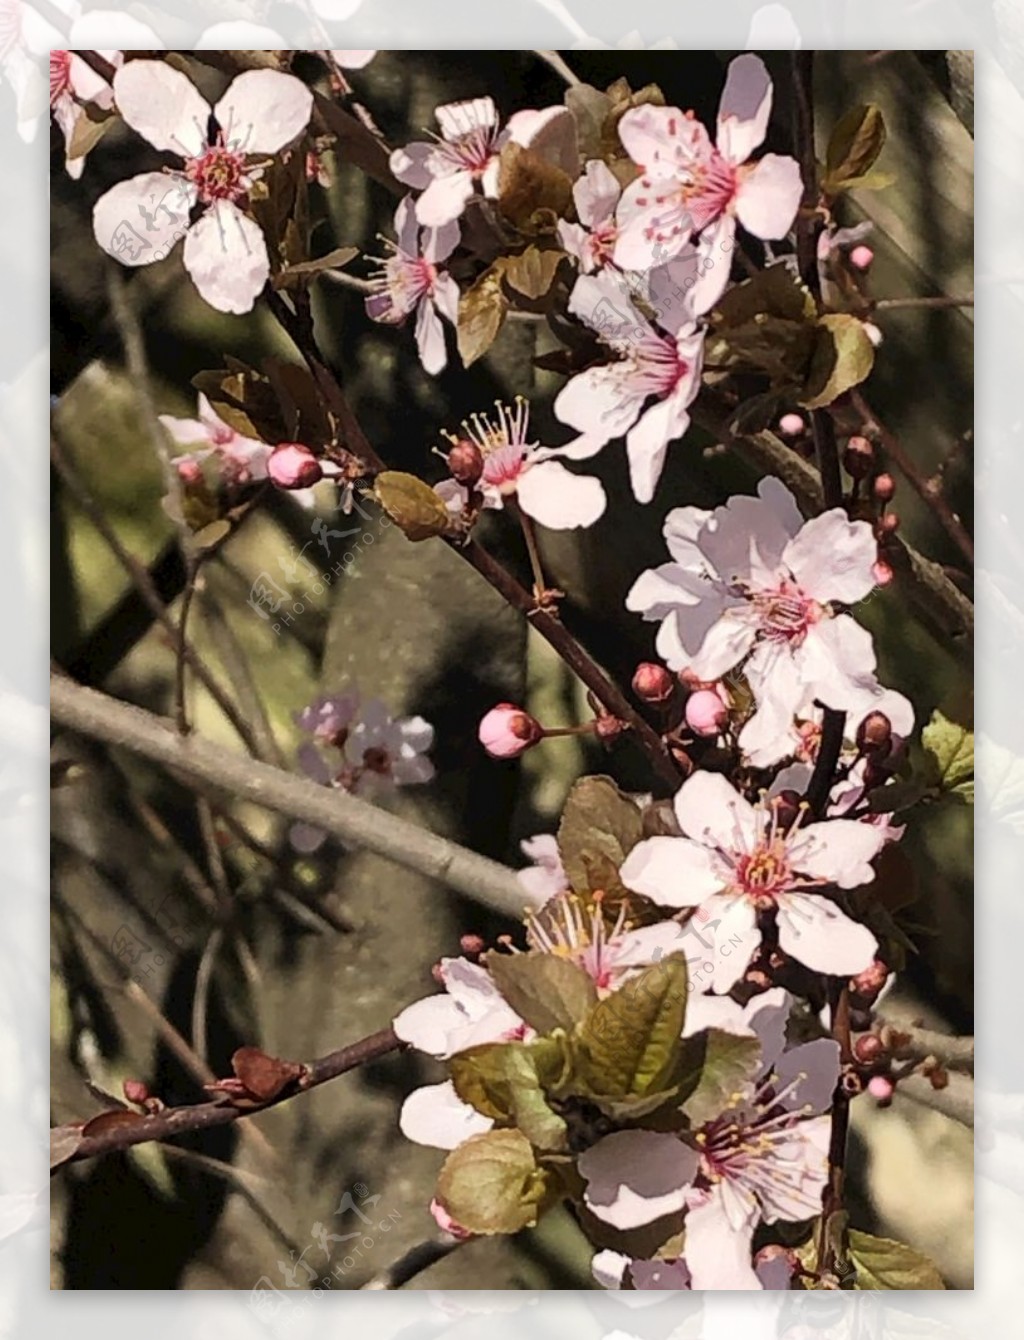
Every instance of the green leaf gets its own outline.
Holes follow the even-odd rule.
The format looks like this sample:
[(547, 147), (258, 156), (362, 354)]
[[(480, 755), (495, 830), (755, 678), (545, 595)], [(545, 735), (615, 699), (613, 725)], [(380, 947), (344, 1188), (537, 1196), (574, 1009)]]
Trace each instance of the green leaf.
[(604, 148), (604, 128), (612, 109), (612, 99), (591, 85), (583, 83), (569, 87), (565, 94), (564, 101), (575, 121), (581, 158), (583, 162), (602, 157)]
[(974, 803), (974, 732), (949, 720), (940, 712), (936, 710), (927, 726), (923, 729), (921, 739), (923, 747), (934, 762), (937, 772), (937, 783), (941, 790), (957, 797), (970, 804)]
[(546, 1173), (537, 1166), (530, 1142), (517, 1130), (493, 1130), (470, 1138), (451, 1152), (442, 1167), (437, 1184), (437, 1196), (454, 1220), (469, 1232), (482, 1235), (511, 1234), (536, 1225), (545, 1190)]
[(832, 132), (826, 153), (826, 171), (823, 189), (826, 195), (832, 195), (853, 180), (867, 175), (877, 159), (885, 143), (886, 129), (881, 109), (875, 104), (864, 104), (853, 108), (841, 118)]
[(548, 1035), (558, 1027), (571, 1032), (597, 1001), (596, 988), (590, 976), (574, 962), (553, 953), (532, 952), (513, 954), (492, 952), (486, 956), (486, 966), (499, 991), (514, 1011), (539, 1033)]
[(734, 286), (723, 295), (716, 307), (716, 323), (730, 327), (743, 325), (763, 313), (796, 322), (817, 322), (817, 310), (813, 298), (808, 290), (785, 263), (778, 262)]
[(643, 821), (640, 809), (621, 792), (611, 779), (601, 776), (581, 778), (573, 787), (568, 796), (558, 831), (559, 852), (571, 887), (579, 893), (602, 889), (608, 892), (607, 877), (609, 870), (616, 874), (630, 851), (643, 838)]
[(451, 525), (451, 519), (443, 500), (429, 484), (413, 475), (397, 471), (384, 471), (375, 477), (373, 495), (387, 514), (411, 541), (419, 541), (447, 533)]
[(333, 250), (321, 257), (288, 265), (272, 278), (272, 285), (275, 289), (304, 287), (308, 280), (325, 270), (343, 268), (359, 253), (356, 247), (342, 247)]
[(848, 179), (835, 189), (834, 194), (838, 194), (845, 191), (860, 190), (881, 190), (893, 185), (897, 179), (896, 174), (887, 172), (872, 171), (861, 176)]
[(543, 250), (532, 245), (522, 253), (506, 258), (504, 273), (506, 285), (533, 302), (543, 298), (550, 289), (559, 265), (566, 255), (563, 251), (556, 249)]
[(589, 1093), (612, 1098), (639, 1097), (670, 1087), (680, 1053), (682, 1028), (685, 1018), (688, 985), (685, 955), (672, 954), (636, 975), (595, 1006), (577, 1030), (575, 1039), (579, 1061), (579, 1074)]
[(924, 1255), (898, 1241), (877, 1237), (852, 1229), (848, 1234), (849, 1258), (856, 1272), (855, 1289), (860, 1290), (944, 1290), (945, 1286), (941, 1276), (934, 1264)]
[(503, 287), (502, 276), (506, 262), (502, 258), (481, 275), (468, 290), (461, 294), (458, 307), (457, 339), (459, 354), (467, 368), (486, 353), (493, 343), (503, 325), (509, 304)]
[(262, 373), (229, 356), (226, 369), (203, 371), (192, 377), (192, 385), (199, 391), (205, 394), (220, 417), (242, 435), (274, 445), (291, 439), (278, 400), (268, 379)]
[(562, 1151), (567, 1146), (565, 1121), (549, 1106), (538, 1070), (538, 1064), (550, 1074), (554, 1072), (553, 1058), (536, 1050), (533, 1044), (510, 1043), (506, 1044), (488, 1044), (468, 1049), (452, 1057), (450, 1063), (452, 1080), (459, 1097), (484, 1115), (519, 1128), (536, 1148), (548, 1151)]
[(694, 1128), (721, 1114), (731, 1098), (756, 1076), (761, 1065), (761, 1046), (757, 1038), (739, 1036), (717, 1029), (707, 1029), (683, 1041), (678, 1067), (681, 1078), (681, 1090), (686, 1096), (681, 1108)]
[(844, 313), (827, 313), (819, 319), (817, 335), (805, 384), (798, 402), (808, 409), (820, 408), (830, 404), (846, 391), (864, 381), (873, 369), (874, 348), (862, 322), (854, 316)]

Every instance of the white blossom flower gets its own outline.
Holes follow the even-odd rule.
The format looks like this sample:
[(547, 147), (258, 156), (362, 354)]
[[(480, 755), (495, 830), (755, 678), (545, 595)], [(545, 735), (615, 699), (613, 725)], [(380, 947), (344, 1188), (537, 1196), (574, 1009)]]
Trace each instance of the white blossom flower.
[(267, 475), (267, 463), (271, 450), (267, 444), (239, 433), (218, 415), (205, 394), (199, 393), (197, 418), (186, 418), (160, 414), (159, 419), (175, 442), (193, 449), (174, 458), (174, 464), (186, 482), (203, 463), (211, 460), (216, 462), (221, 479), (229, 487), (265, 479)]
[[(683, 436), (690, 424), (689, 408), (700, 388), (704, 335), (693, 320), (692, 308), (683, 300), (666, 306), (660, 318), (665, 329), (659, 330), (639, 311), (622, 276), (607, 268), (577, 280), (570, 299), (569, 309), (595, 331), (616, 355), (616, 361), (591, 368), (571, 378), (555, 399), (554, 412), (560, 421), (576, 429), (582, 436), (559, 452), (570, 459), (587, 459), (615, 438), (625, 436), (631, 483), (637, 501), (650, 502), (661, 474), (669, 444)], [(700, 260), (692, 248), (688, 264), (695, 274)]]
[(532, 864), (516, 872), (518, 880), (528, 893), (532, 902), (539, 906), (568, 889), (568, 880), (561, 860), (557, 839), (554, 834), (538, 834), (521, 842), (519, 847)]
[(435, 375), (443, 370), (447, 362), (442, 315), (455, 326), (458, 319), (459, 289), (454, 279), (440, 268), (459, 243), (460, 229), (456, 221), (437, 228), (421, 228), (417, 221), (412, 199), (407, 195), (399, 205), (395, 215), (396, 244), (392, 244), (392, 254), (380, 260), (381, 269), (372, 281), (376, 291), (366, 298), (366, 312), (373, 321), (402, 325), (415, 311), (415, 335), (421, 363), (428, 374)]
[[(65, 165), (68, 175), (75, 179), (80, 177), (84, 168), (86, 155), (78, 152), (73, 158), (70, 153), (76, 129), (86, 113), (82, 104), (90, 102), (103, 109), (109, 109), (113, 101), (113, 92), (109, 83), (92, 69), (81, 57), (72, 51), (55, 49), (50, 51), (49, 60), (50, 112), (65, 140)], [(122, 52), (113, 50), (102, 50), (97, 53), (113, 65), (120, 66), (123, 60)]]
[(752, 806), (723, 776), (700, 771), (691, 776), (678, 791), (673, 806), (684, 837), (660, 836), (643, 840), (628, 855), (620, 873), (624, 884), (665, 907), (700, 907), (711, 917), (704, 932), (712, 941), (710, 981), (715, 992), (727, 993), (743, 974), (760, 942), (759, 914), (774, 913), (780, 949), (815, 972), (849, 977), (866, 969), (879, 949), (874, 934), (841, 911), (823, 892), (828, 888), (855, 889), (875, 879), (871, 863), (885, 841), (877, 828), (844, 818), (806, 824), (802, 814), (788, 829), (781, 826), (776, 798)]
[(674, 670), (690, 669), (700, 680), (712, 680), (741, 665), (758, 704), (738, 738), (744, 752), (765, 767), (791, 751), (795, 713), (807, 700), (850, 713), (870, 710), (882, 692), (875, 676), (875, 655), (870, 634), (836, 606), (857, 603), (874, 589), (877, 545), (869, 523), (849, 520), (840, 507), (803, 522), (791, 492), (771, 476), (759, 482), (757, 498), (737, 495), (711, 513), (690, 506), (669, 512), (663, 531), (673, 561), (643, 573), (627, 594), (627, 608), (661, 624), (656, 641), (659, 656)]
[[(626, 269), (646, 269), (660, 246), (674, 256), (692, 236), (714, 225), (716, 246), (730, 251), (737, 218), (749, 232), (762, 239), (781, 239), (792, 226), (803, 191), (799, 165), (793, 158), (768, 153), (754, 164), (747, 161), (765, 139), (772, 106), (772, 83), (763, 61), (750, 52), (731, 61), (718, 112), (716, 142), (713, 146), (705, 126), (690, 113), (675, 108), (646, 105), (627, 111), (619, 123), (619, 134), (626, 151), (639, 166), (641, 175), (625, 189), (618, 211), (619, 234), (615, 249), (615, 263)], [(727, 267), (721, 277), (722, 288), (728, 276)]]
[(399, 1038), (428, 1055), (444, 1059), (468, 1048), (488, 1043), (522, 1040), (533, 1035), (531, 1030), (504, 999), (485, 967), (461, 957), (441, 959), (439, 974), (446, 990), (420, 1000), (407, 1007), (395, 1018), (393, 1026)]
[[(158, 150), (178, 155), (184, 161), (180, 170), (144, 173), (114, 186), (97, 201), (93, 215), (94, 234), (101, 247), (125, 265), (145, 265), (163, 257), (184, 236), (183, 262), (203, 298), (218, 310), (237, 313), (250, 311), (271, 270), (261, 227), (243, 209), (262, 168), (261, 161), (289, 145), (307, 127), (312, 105), (311, 91), (296, 77), (272, 70), (250, 70), (236, 77), (213, 109), (185, 75), (161, 61), (132, 60), (114, 75), (115, 101), (124, 121)], [(197, 204), (205, 208), (200, 217), (190, 224), (190, 213)], [(212, 138), (209, 131), (211, 113), (219, 129)]]
[(445, 1150), (452, 1150), (473, 1136), (490, 1130), (494, 1124), (492, 1119), (480, 1113), (457, 1095), (451, 1080), (442, 1083), (419, 1087), (405, 1098), (399, 1116), (399, 1127), (405, 1137), (416, 1143)]
[(622, 192), (621, 184), (602, 160), (590, 160), (573, 187), (573, 196), (579, 222), (575, 223), (560, 219), (557, 226), (559, 239), (567, 253), (576, 258), (583, 274), (589, 274), (611, 262), (618, 230), (615, 220), (615, 211)]

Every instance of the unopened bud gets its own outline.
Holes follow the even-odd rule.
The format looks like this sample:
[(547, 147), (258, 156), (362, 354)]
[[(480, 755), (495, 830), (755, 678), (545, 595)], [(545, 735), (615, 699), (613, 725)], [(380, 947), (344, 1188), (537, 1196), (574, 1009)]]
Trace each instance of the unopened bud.
[(431, 974), (432, 978), (437, 985), (444, 987), (445, 983), (443, 968), (439, 961), (431, 966)]
[(873, 493), (876, 500), (882, 503), (888, 503), (894, 495), (896, 486), (893, 477), (887, 473), (882, 473), (875, 478), (873, 485)]
[(543, 737), (543, 729), (537, 721), (522, 709), (512, 704), (502, 703), (492, 709), (482, 718), (478, 730), (478, 738), (488, 753), (495, 758), (515, 758), (537, 743)]
[(888, 966), (881, 959), (875, 959), (871, 965), (859, 974), (850, 979), (849, 988), (854, 995), (873, 1000), (880, 992), (888, 980), (890, 973)]
[(941, 1090), (947, 1088), (949, 1083), (949, 1074), (941, 1065), (937, 1064), (927, 1070), (926, 1073), (932, 1088), (935, 1090)]
[(785, 414), (780, 418), (778, 426), (781, 434), (786, 437), (799, 437), (804, 433), (806, 426), (805, 421), (800, 414), (794, 412)]
[(876, 585), (883, 588), (892, 582), (894, 575), (891, 565), (885, 559), (878, 559), (872, 566), (872, 574)]
[(476, 956), (480, 954), (485, 948), (485, 940), (477, 934), (468, 933), (461, 936), (460, 941), (460, 948), (464, 954)]
[(874, 251), (869, 247), (864, 245), (860, 245), (853, 248), (849, 254), (849, 260), (851, 265), (858, 270), (865, 271), (870, 267), (874, 259)]
[(843, 465), (849, 475), (856, 480), (866, 478), (871, 474), (875, 460), (875, 450), (873, 444), (865, 437), (857, 435), (849, 438), (843, 453)]
[(465, 1241), (474, 1235), (455, 1221), (437, 1198), (431, 1200), (429, 1210), (440, 1230), (458, 1241)]
[(728, 719), (728, 710), (718, 693), (710, 689), (700, 689), (690, 695), (685, 705), (685, 716), (688, 727), (697, 735), (703, 737), (712, 737), (720, 734)]
[(179, 477), (185, 486), (199, 484), (203, 478), (200, 464), (194, 459), (186, 457), (175, 462), (176, 469)]
[(640, 701), (652, 704), (663, 704), (670, 699), (676, 687), (676, 681), (670, 672), (663, 666), (656, 663), (645, 662), (638, 665), (632, 680), (633, 692)]
[(877, 529), (880, 535), (885, 536), (894, 534), (898, 531), (900, 524), (900, 517), (895, 512), (888, 512), (878, 520)]
[(884, 1076), (873, 1076), (867, 1086), (867, 1091), (881, 1106), (887, 1106), (891, 1103), (895, 1087), (892, 1080)]
[(626, 723), (613, 715), (606, 713), (600, 713), (593, 724), (596, 736), (601, 740), (608, 741), (615, 739), (627, 728)]
[(866, 1034), (855, 1041), (854, 1048), (854, 1054), (857, 1060), (863, 1064), (868, 1065), (874, 1064), (885, 1054), (886, 1050), (880, 1038), (874, 1034)]
[(151, 1096), (148, 1086), (145, 1082), (137, 1079), (126, 1079), (123, 1083), (123, 1093), (127, 1102), (138, 1105), (144, 1105)]
[(321, 464), (309, 448), (299, 443), (286, 443), (280, 445), (273, 450), (267, 462), (267, 472), (273, 483), (283, 489), (300, 489), (309, 487), (317, 483), (324, 476)]
[(461, 439), (453, 445), (447, 456), (447, 463), (453, 477), (457, 482), (467, 487), (473, 487), (480, 480), (484, 465), (483, 455), (478, 445), (467, 439)]
[(892, 742), (892, 727), (889, 719), (883, 712), (873, 711), (866, 715), (857, 730), (856, 742), (862, 753), (881, 754), (888, 753)]

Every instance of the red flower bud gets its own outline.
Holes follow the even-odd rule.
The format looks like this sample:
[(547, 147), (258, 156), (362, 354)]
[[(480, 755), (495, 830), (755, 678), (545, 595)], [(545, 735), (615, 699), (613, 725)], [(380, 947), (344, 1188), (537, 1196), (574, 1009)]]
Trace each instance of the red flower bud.
[(138, 1105), (144, 1105), (151, 1095), (147, 1085), (144, 1081), (136, 1079), (126, 1079), (123, 1083), (123, 1093), (127, 1102)]
[(890, 719), (882, 712), (874, 711), (868, 714), (861, 723), (857, 731), (856, 742), (861, 752), (884, 756), (890, 751), (892, 743), (892, 729)]
[(303, 489), (316, 483), (324, 476), (320, 463), (309, 448), (299, 443), (284, 443), (275, 448), (268, 459), (267, 468), (268, 474), (273, 483), (283, 489)]
[(480, 479), (483, 471), (484, 461), (483, 455), (478, 445), (467, 439), (461, 439), (456, 442), (447, 456), (447, 463), (453, 477), (459, 483), (467, 487), (474, 487)]
[(855, 1040), (854, 1049), (854, 1055), (859, 1062), (866, 1065), (874, 1064), (885, 1054), (886, 1050), (880, 1038), (874, 1034), (867, 1034)]
[(656, 663), (645, 662), (638, 665), (632, 680), (633, 692), (640, 701), (652, 704), (663, 704), (670, 699), (676, 687), (676, 681), (670, 672), (663, 666)]
[(497, 758), (515, 758), (537, 743), (543, 737), (543, 729), (536, 720), (520, 708), (512, 704), (502, 703), (492, 709), (482, 718), (478, 730), (478, 739), (490, 755)]
[(460, 941), (460, 947), (463, 953), (469, 955), (478, 955), (485, 949), (485, 942), (483, 938), (476, 934), (468, 933), (461, 936)]
[(864, 479), (870, 475), (875, 461), (875, 451), (871, 442), (863, 436), (853, 436), (848, 441), (843, 453), (843, 465), (849, 475), (855, 479)]
[(877, 476), (873, 485), (873, 492), (875, 499), (882, 503), (888, 503), (894, 495), (896, 486), (893, 477), (886, 472)]
[(872, 572), (876, 585), (883, 588), (892, 582), (894, 575), (892, 567), (885, 559), (879, 559), (872, 565)]

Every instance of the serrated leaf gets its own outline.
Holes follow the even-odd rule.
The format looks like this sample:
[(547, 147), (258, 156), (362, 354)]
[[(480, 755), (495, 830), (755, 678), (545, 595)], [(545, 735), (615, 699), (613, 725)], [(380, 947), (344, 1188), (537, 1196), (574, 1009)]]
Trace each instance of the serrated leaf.
[(515, 1012), (540, 1034), (549, 1034), (559, 1027), (569, 1032), (580, 1022), (597, 1000), (596, 988), (589, 974), (571, 960), (549, 953), (531, 951), (517, 954), (491, 953), (486, 956), (486, 966), (499, 991)]
[(937, 772), (937, 783), (942, 791), (954, 795), (970, 804), (974, 803), (974, 732), (952, 722), (937, 710), (922, 731), (921, 740), (924, 750), (933, 759)]
[(468, 1232), (481, 1235), (510, 1234), (536, 1225), (545, 1190), (546, 1174), (537, 1164), (529, 1141), (518, 1130), (493, 1130), (470, 1138), (452, 1152), (443, 1165), (437, 1182), (437, 1197), (457, 1223)]
[(808, 409), (820, 408), (830, 404), (846, 391), (864, 381), (873, 369), (874, 348), (861, 321), (852, 315), (844, 313), (828, 313), (820, 318), (807, 377), (799, 402)]
[(536, 246), (530, 246), (523, 253), (505, 258), (504, 276), (506, 284), (518, 293), (530, 300), (537, 301), (546, 295), (550, 289), (559, 265), (565, 255), (563, 251), (556, 249), (542, 250)]
[(834, 194), (852, 180), (864, 177), (875, 163), (885, 143), (886, 129), (881, 109), (875, 104), (863, 104), (853, 108), (840, 119), (833, 130), (826, 153), (826, 170), (823, 188), (826, 194)]
[(548, 1104), (538, 1067), (551, 1070), (551, 1058), (539, 1053), (533, 1044), (499, 1043), (471, 1048), (452, 1057), (448, 1066), (457, 1095), (483, 1115), (518, 1128), (536, 1148), (548, 1151), (561, 1151), (567, 1147), (566, 1123)]
[(945, 1290), (945, 1285), (939, 1272), (930, 1259), (903, 1243), (850, 1229), (848, 1237), (849, 1259), (856, 1272), (854, 1288), (858, 1290)]
[(506, 263), (502, 258), (481, 275), (470, 288), (461, 294), (458, 307), (457, 338), (458, 350), (464, 366), (468, 367), (484, 355), (494, 342), (505, 320), (509, 304), (503, 286), (502, 277)]
[(694, 1128), (721, 1114), (730, 1099), (758, 1074), (761, 1064), (761, 1045), (757, 1038), (739, 1036), (717, 1029), (707, 1029), (683, 1041), (678, 1065), (681, 1091), (686, 1096), (681, 1107)]
[(450, 515), (442, 499), (430, 485), (413, 475), (397, 471), (383, 471), (375, 477), (373, 496), (387, 514), (411, 541), (420, 541), (447, 533), (451, 524)]
[(596, 882), (594, 874), (596, 868), (617, 873), (629, 852), (643, 838), (643, 820), (639, 808), (623, 794), (611, 779), (603, 776), (581, 778), (572, 788), (567, 799), (558, 831), (559, 852), (571, 888), (580, 893), (608, 888), (603, 876)]
[(356, 247), (342, 247), (333, 250), (321, 257), (289, 264), (272, 278), (272, 286), (276, 289), (284, 289), (301, 287), (311, 279), (326, 269), (341, 269), (360, 253)]
[(672, 954), (623, 983), (617, 990), (597, 1004), (576, 1031), (575, 1041), (579, 1062), (578, 1073), (590, 1093), (613, 1098), (638, 1097), (669, 1087), (681, 1051), (681, 1035), (685, 1018), (688, 986), (686, 960), (682, 954)]

